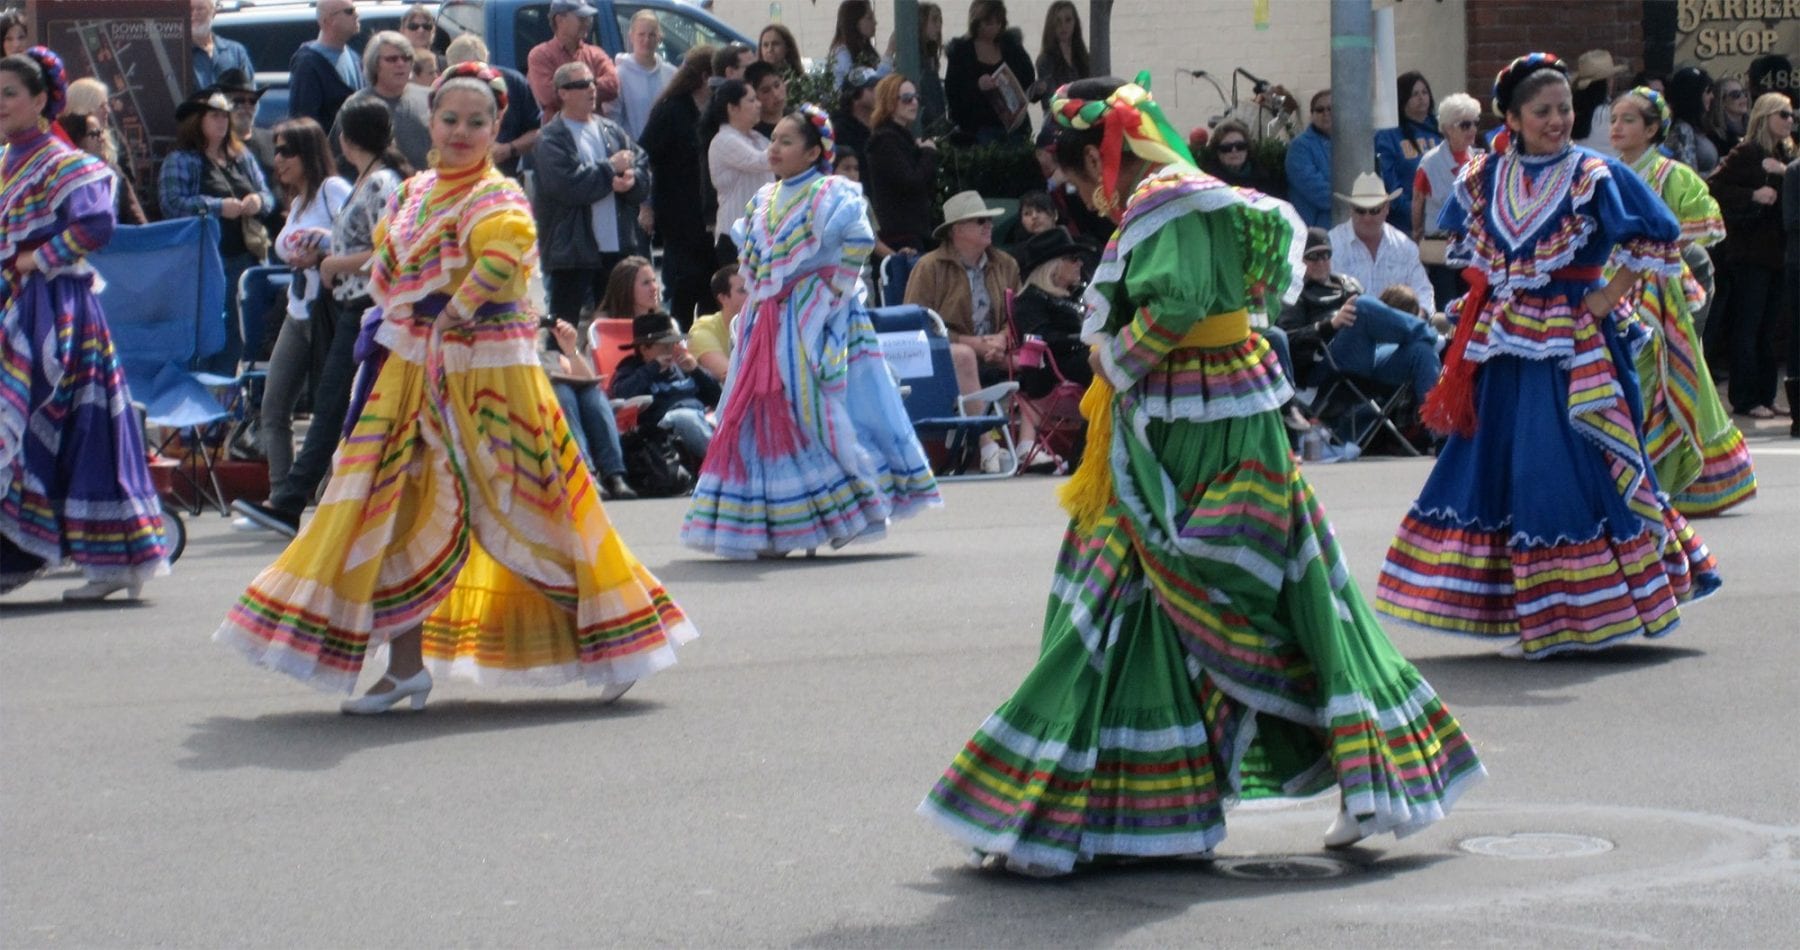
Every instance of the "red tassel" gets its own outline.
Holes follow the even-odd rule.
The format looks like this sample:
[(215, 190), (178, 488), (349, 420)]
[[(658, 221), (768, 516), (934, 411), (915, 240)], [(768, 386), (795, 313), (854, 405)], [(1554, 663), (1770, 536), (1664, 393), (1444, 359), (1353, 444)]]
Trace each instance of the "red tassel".
[(1471, 290), (1461, 299), (1456, 333), (1446, 350), (1441, 378), (1421, 407), (1421, 422), (1440, 435), (1472, 436), (1476, 427), (1474, 379), (1478, 364), (1465, 359), (1465, 351), (1489, 295), (1489, 285), (1484, 274), (1478, 268), (1468, 268), (1462, 273)]
[(755, 434), (756, 450), (763, 456), (795, 455), (803, 441), (777, 367), (777, 336), (779, 329), (781, 305), (791, 291), (791, 285), (783, 292), (761, 302), (739, 368), (741, 378), (734, 384), (738, 389), (722, 412), (712, 444), (720, 448), (707, 454), (702, 471), (712, 471), (734, 479), (742, 479), (747, 473), (739, 438), (746, 423)]

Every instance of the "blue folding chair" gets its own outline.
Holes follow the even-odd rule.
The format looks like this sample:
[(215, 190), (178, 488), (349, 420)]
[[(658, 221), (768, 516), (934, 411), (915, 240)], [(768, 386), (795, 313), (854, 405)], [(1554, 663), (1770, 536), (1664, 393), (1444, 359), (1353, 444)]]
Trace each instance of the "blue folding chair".
[(116, 228), (109, 246), (88, 257), (105, 284), (99, 295), (132, 399), (144, 407), (146, 421), (168, 433), (157, 449), (166, 449), (178, 437), (186, 447), (186, 459), (176, 472), (187, 488), (190, 512), (198, 516), (209, 502), (225, 514), (228, 510), (215, 465), (222, 437), (220, 425), (232, 413), (215, 397), (214, 390), (236, 391), (237, 378), (191, 372), (197, 362), (225, 348), (225, 271), (219, 253), (219, 221), (211, 216)]
[[(286, 297), (293, 279), (293, 271), (288, 267), (277, 265), (259, 265), (248, 268), (241, 274), (236, 289), (243, 356), (231, 388), (235, 394), (228, 406), (233, 418), (229, 445), (237, 458), (262, 458), (259, 446), (260, 406), (268, 365), (260, 358), (266, 344), (271, 314), (284, 315)], [(280, 322), (278, 318), (273, 325), (279, 329)]]
[[(937, 477), (941, 480), (996, 478), (1009, 478), (1018, 471), (1017, 453), (1006, 414), (969, 415), (966, 408), (973, 403), (995, 405), (1018, 390), (1018, 382), (1009, 380), (966, 395), (959, 394), (947, 331), (938, 313), (920, 305), (905, 305), (873, 309), (868, 312), (893, 372), (901, 379), (904, 403), (916, 434), (924, 441), (942, 442), (949, 460)], [(969, 472), (970, 460), (979, 459), (975, 449), (982, 434), (998, 429), (1010, 463), (999, 473)]]

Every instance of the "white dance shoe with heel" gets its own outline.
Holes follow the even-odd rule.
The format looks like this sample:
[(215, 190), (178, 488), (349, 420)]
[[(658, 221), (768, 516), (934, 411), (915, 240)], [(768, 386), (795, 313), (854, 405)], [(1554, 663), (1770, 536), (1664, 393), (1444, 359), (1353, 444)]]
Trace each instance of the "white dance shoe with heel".
[(423, 709), (433, 685), (429, 672), (423, 670), (403, 680), (396, 680), (390, 675), (383, 676), (382, 681), (392, 683), (392, 688), (384, 692), (366, 694), (360, 697), (346, 700), (339, 706), (342, 712), (349, 715), (377, 715), (387, 712), (403, 700), (411, 698), (411, 710), (418, 711)]
[(111, 595), (121, 591), (127, 592), (127, 600), (135, 601), (141, 598), (142, 584), (119, 581), (89, 581), (81, 586), (64, 591), (62, 595), (62, 601), (73, 603), (90, 603), (102, 601)]

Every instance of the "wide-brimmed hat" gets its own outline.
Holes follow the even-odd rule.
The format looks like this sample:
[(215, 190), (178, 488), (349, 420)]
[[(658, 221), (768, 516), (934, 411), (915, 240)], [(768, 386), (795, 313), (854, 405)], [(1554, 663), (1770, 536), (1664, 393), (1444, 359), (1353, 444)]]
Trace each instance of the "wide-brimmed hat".
[(207, 92), (221, 92), (229, 96), (247, 94), (258, 99), (268, 91), (267, 87), (259, 89), (241, 69), (231, 68), (219, 73), (215, 83)]
[(673, 317), (669, 313), (657, 311), (633, 317), (633, 338), (630, 344), (621, 345), (620, 349), (629, 350), (641, 345), (651, 345), (661, 343), (679, 343), (682, 339), (681, 332)]
[(1066, 257), (1080, 257), (1085, 261), (1093, 259), (1093, 250), (1077, 242), (1062, 227), (1055, 227), (1047, 231), (1032, 235), (1018, 247), (1017, 257), (1021, 276), (1028, 277), (1039, 267), (1046, 263)]
[(978, 191), (968, 190), (952, 195), (943, 206), (944, 222), (934, 230), (934, 237), (942, 241), (951, 226), (961, 221), (997, 218), (1005, 213), (1003, 209), (988, 207)]
[(214, 88), (208, 88), (197, 93), (177, 106), (174, 119), (179, 123), (194, 115), (210, 111), (216, 111), (229, 115), (233, 112), (233, 104), (226, 94)]
[(1611, 53), (1606, 50), (1599, 49), (1583, 52), (1577, 59), (1575, 72), (1572, 79), (1575, 90), (1583, 89), (1592, 84), (1619, 76), (1629, 72), (1629, 66), (1622, 64), (1616, 64)]
[(1379, 175), (1372, 173), (1362, 173), (1355, 180), (1351, 194), (1334, 193), (1337, 198), (1357, 208), (1372, 209), (1391, 201), (1401, 194), (1401, 190), (1387, 191)]

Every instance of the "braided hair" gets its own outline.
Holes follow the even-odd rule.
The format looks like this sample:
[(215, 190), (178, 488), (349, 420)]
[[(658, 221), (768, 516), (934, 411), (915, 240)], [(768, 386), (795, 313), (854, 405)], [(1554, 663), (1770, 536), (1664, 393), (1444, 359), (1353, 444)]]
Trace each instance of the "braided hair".
[(833, 166), (836, 150), (836, 140), (835, 133), (827, 113), (818, 106), (808, 103), (803, 103), (789, 114), (801, 130), (809, 147), (816, 146), (821, 149), (820, 159), (816, 164), (820, 171), (829, 173)]
[(67, 83), (62, 60), (47, 47), (35, 46), (22, 53), (0, 59), (0, 69), (16, 74), (31, 95), (44, 94), (47, 99), (40, 113), (44, 119), (54, 121), (62, 112), (67, 102)]

